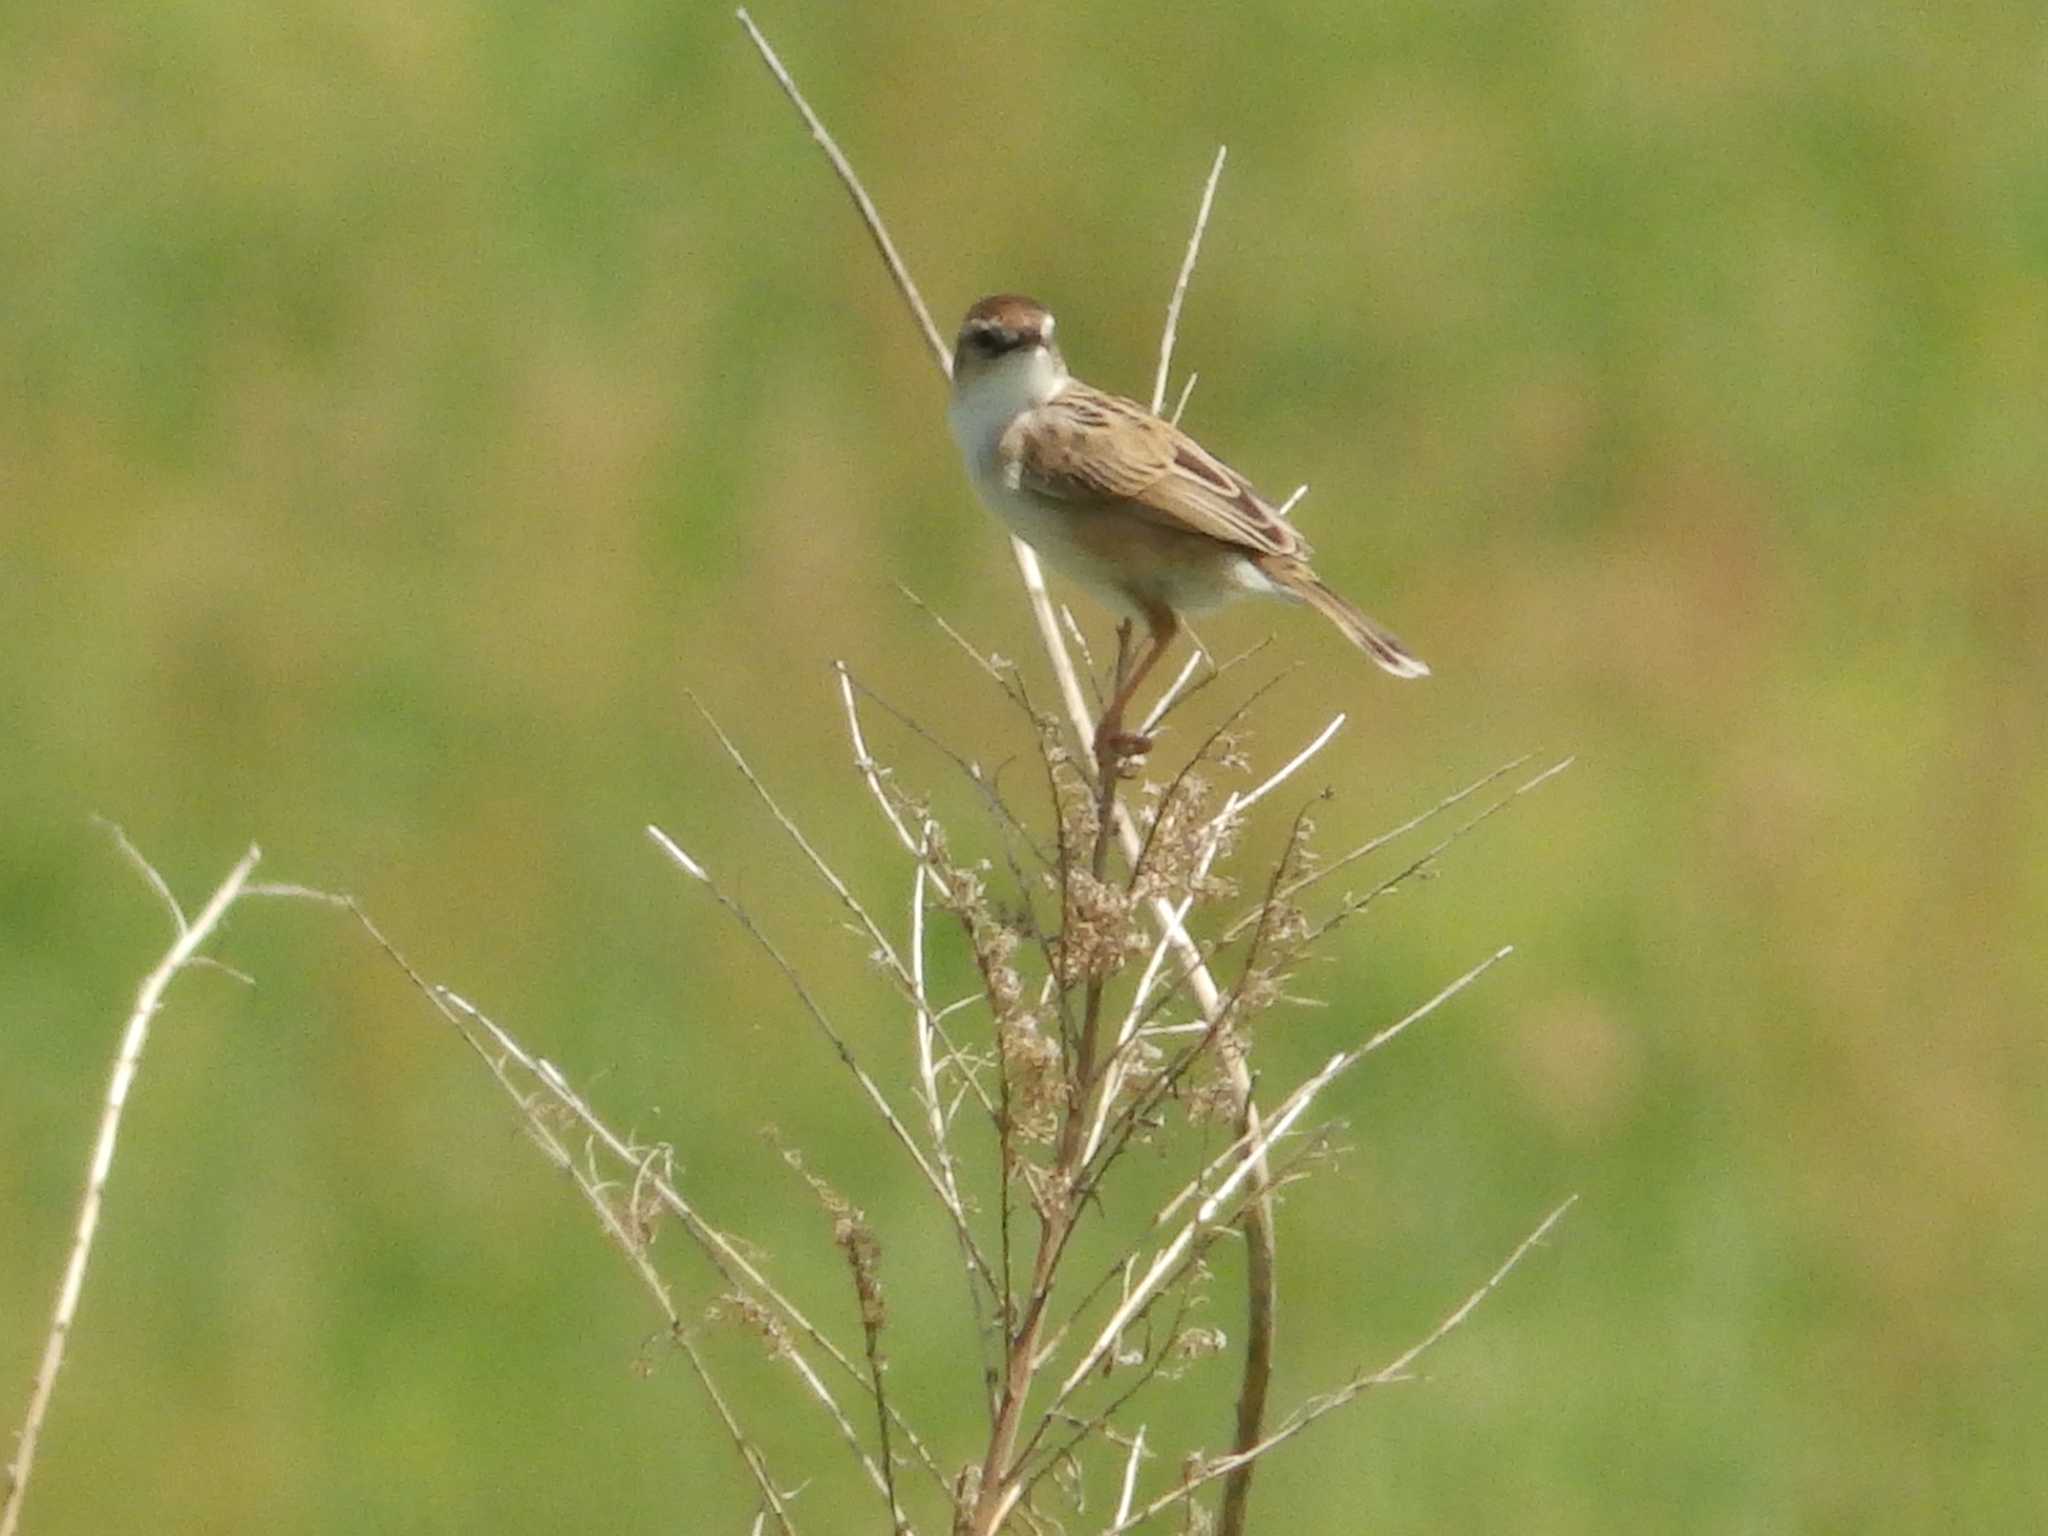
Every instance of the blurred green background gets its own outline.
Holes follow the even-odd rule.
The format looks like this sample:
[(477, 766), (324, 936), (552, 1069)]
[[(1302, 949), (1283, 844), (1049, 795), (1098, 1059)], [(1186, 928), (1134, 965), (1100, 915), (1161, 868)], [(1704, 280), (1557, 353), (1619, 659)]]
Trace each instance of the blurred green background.
[[(1373, 833), (1523, 750), (1582, 758), (1352, 933), (1311, 980), (1331, 1009), (1274, 1016), (1262, 1065), (1275, 1089), (1506, 941), (1520, 956), (1341, 1090), (1353, 1152), (1285, 1206), (1281, 1403), (1399, 1353), (1568, 1191), (1585, 1195), (1562, 1232), (1412, 1385), (1370, 1400), (1265, 1471), (1262, 1530), (1850, 1532), (2033, 1528), (2045, 1522), (2048, 839), (2048, 152), (2048, 25), (2036, 3), (1326, 3), (1298, 6), (774, 8), (759, 17), (862, 169), (942, 321), (998, 287), (1044, 296), (1079, 370), (1141, 393), (1200, 180), (1219, 141), (1232, 155), (1181, 335), (1194, 429), (1268, 487), (1316, 486), (1299, 515), (1332, 578), (1436, 665), (1427, 686), (1390, 684), (1305, 614), (1248, 609), (1208, 622), (1212, 643), (1307, 663), (1262, 710), (1258, 755), (1277, 761), (1340, 707), (1354, 723), (1312, 774), (1326, 847)], [(771, 1120), (875, 1220), (898, 1313), (899, 1384), (953, 1455), (971, 1424), (958, 1277), (924, 1202), (769, 969), (641, 835), (666, 825), (793, 945), (869, 1060), (902, 1070), (902, 1015), (711, 743), (685, 695), (700, 694), (878, 907), (903, 912), (905, 863), (855, 789), (828, 671), (835, 658), (990, 762), (1026, 750), (1017, 722), (894, 589), (904, 582), (994, 650), (1035, 656), (1002, 541), (970, 499), (941, 424), (942, 390), (846, 203), (722, 6), (26, 2), (0, 12), (0, 1373), (23, 1389), (44, 1332), (116, 1029), (166, 923), (89, 817), (117, 818), (192, 902), (256, 839), (267, 875), (356, 893), (424, 970), (488, 1006), (628, 1122), (674, 1142), (691, 1189), (850, 1334), (853, 1306), (818, 1210), (754, 1133)], [(742, 1530), (752, 1507), (729, 1450), (628, 1276), (457, 1042), (342, 918), (305, 906), (241, 908), (218, 952), (257, 981), (185, 977), (152, 1044), (28, 1511), (34, 1531)], [(813, 1530), (851, 1529), (841, 1452), (745, 1343), (714, 1340)], [(1219, 1438), (1228, 1369), (1208, 1366), (1170, 1394), (1154, 1433)], [(878, 724), (877, 746), (983, 835), (935, 756)], [(673, 1270), (693, 1311), (711, 1287), (676, 1245)]]

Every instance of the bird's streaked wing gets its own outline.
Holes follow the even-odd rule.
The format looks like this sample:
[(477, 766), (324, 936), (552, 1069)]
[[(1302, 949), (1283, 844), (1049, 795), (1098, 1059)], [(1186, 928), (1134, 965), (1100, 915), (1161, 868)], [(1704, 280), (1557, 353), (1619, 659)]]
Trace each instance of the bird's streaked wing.
[(1305, 559), (1310, 552), (1306, 541), (1245, 479), (1177, 428), (1136, 403), (1074, 382), (1050, 401), (1022, 416), (1005, 436), (1004, 454), (1014, 451), (1022, 485), (1038, 494), (1074, 503), (1117, 501), (1147, 519), (1245, 548), (1249, 553)]

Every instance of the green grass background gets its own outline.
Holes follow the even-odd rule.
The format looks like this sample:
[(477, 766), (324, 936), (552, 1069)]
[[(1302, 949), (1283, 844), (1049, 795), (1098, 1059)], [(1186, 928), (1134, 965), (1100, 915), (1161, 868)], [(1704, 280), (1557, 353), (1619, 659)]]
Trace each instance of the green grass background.
[[(1264, 710), (1260, 754), (1278, 759), (1340, 707), (1354, 723), (1312, 774), (1330, 846), (1379, 830), (1516, 752), (1579, 752), (1581, 762), (1351, 934), (1313, 980), (1332, 1008), (1274, 1016), (1263, 1069), (1276, 1089), (1505, 941), (1519, 957), (1340, 1091), (1353, 1153), (1285, 1207), (1280, 1402), (1399, 1352), (1568, 1191), (1585, 1195), (1560, 1236), (1429, 1367), (1268, 1466), (1263, 1530), (1825, 1532), (2033, 1529), (2047, 1519), (2043, 1157), (2048, 1155), (2048, 516), (2048, 24), (2034, 3), (1327, 3), (1296, 6), (773, 7), (760, 17), (862, 168), (944, 324), (981, 291), (1021, 287), (1053, 302), (1077, 367), (1140, 393), (1201, 177), (1218, 141), (1232, 156), (1182, 332), (1193, 428), (1268, 486), (1315, 485), (1300, 515), (1333, 582), (1398, 628), (1438, 670), (1424, 687), (1384, 681), (1304, 614), (1241, 611), (1206, 626), (1220, 649), (1277, 632), (1273, 658), (1307, 661)], [(834, 657), (990, 761), (1025, 749), (1017, 724), (894, 589), (905, 582), (995, 650), (1033, 654), (1004, 547), (955, 466), (936, 378), (841, 195), (721, 6), (22, 2), (0, 13), (0, 1378), (25, 1389), (55, 1287), (111, 1045), (166, 923), (89, 816), (116, 817), (193, 901), (256, 839), (269, 876), (355, 892), (426, 971), (489, 1006), (629, 1122), (673, 1141), (691, 1188), (842, 1326), (853, 1312), (822, 1218), (753, 1132), (771, 1120), (876, 1221), (897, 1316), (898, 1385), (954, 1455), (972, 1424), (958, 1280), (929, 1210), (766, 965), (644, 842), (643, 823), (667, 825), (794, 946), (877, 1066), (903, 1062), (901, 1014), (711, 744), (684, 691), (701, 694), (870, 898), (902, 912), (905, 865), (855, 790), (829, 680)], [(219, 952), (258, 983), (192, 974), (158, 1023), (28, 1513), (32, 1531), (738, 1531), (751, 1510), (735, 1461), (619, 1260), (522, 1140), (476, 1064), (345, 921), (310, 907), (240, 909)], [(823, 1429), (741, 1340), (713, 1342), (814, 1531), (874, 1529)], [(1212, 1366), (1174, 1389), (1154, 1431), (1214, 1443), (1229, 1372)], [(935, 757), (883, 732), (908, 779), (945, 784)], [(669, 1255), (693, 1311), (711, 1292), (678, 1244)]]

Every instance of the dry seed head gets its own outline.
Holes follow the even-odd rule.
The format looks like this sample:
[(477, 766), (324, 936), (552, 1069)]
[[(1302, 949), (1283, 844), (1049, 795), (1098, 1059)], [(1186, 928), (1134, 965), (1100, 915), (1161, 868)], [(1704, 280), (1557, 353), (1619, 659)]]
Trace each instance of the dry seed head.
[(1304, 911), (1291, 903), (1274, 898), (1262, 913), (1257, 948), (1235, 990), (1233, 1017), (1241, 1023), (1271, 1007), (1286, 996), (1285, 988), (1314, 931)]
[(1142, 895), (1174, 897), (1184, 890), (1192, 871), (1199, 866), (1209, 841), (1209, 824), (1213, 819), (1211, 786), (1205, 776), (1191, 771), (1164, 788), (1160, 802), (1147, 820), (1145, 862), (1136, 879)]
[(743, 1293), (731, 1292), (720, 1297), (706, 1308), (707, 1321), (733, 1325), (758, 1337), (767, 1347), (772, 1357), (785, 1358), (794, 1353), (789, 1337), (780, 1319), (766, 1306)]
[(1173, 1359), (1182, 1362), (1192, 1362), (1222, 1353), (1227, 1348), (1228, 1340), (1224, 1330), (1211, 1327), (1193, 1327), (1182, 1331), (1173, 1340), (1170, 1352)]
[(1049, 1037), (1030, 1010), (1017, 1010), (997, 1022), (1008, 1087), (1012, 1131), (1023, 1140), (1048, 1144), (1057, 1133), (1067, 1094), (1058, 1042)]
[(887, 1313), (879, 1271), (881, 1251), (879, 1242), (858, 1211), (852, 1211), (835, 1221), (834, 1240), (846, 1255), (853, 1276), (864, 1329), (871, 1335), (877, 1333), (886, 1325)]
[(1234, 1129), (1241, 1116), (1242, 1095), (1221, 1068), (1211, 1061), (1185, 1091), (1183, 1097), (1186, 1113), (1191, 1123), (1220, 1125)]
[(1068, 757), (1063, 754), (1057, 759), (1047, 758), (1060, 826), (1062, 844), (1072, 857), (1079, 858), (1094, 845), (1099, 824), (1095, 787)]
[(1058, 983), (1069, 988), (1084, 981), (1106, 979), (1132, 960), (1149, 952), (1151, 935), (1137, 919), (1133, 896), (1122, 887), (1075, 868), (1067, 871), (1066, 922), (1053, 947)]

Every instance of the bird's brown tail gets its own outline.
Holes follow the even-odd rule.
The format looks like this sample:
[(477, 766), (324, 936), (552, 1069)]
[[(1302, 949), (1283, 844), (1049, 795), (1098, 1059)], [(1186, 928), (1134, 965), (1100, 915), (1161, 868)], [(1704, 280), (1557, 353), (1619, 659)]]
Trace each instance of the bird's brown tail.
[(1400, 640), (1372, 620), (1302, 567), (1268, 565), (1267, 575), (1322, 614), (1385, 671), (1404, 680), (1430, 676), (1430, 667), (1406, 648)]

